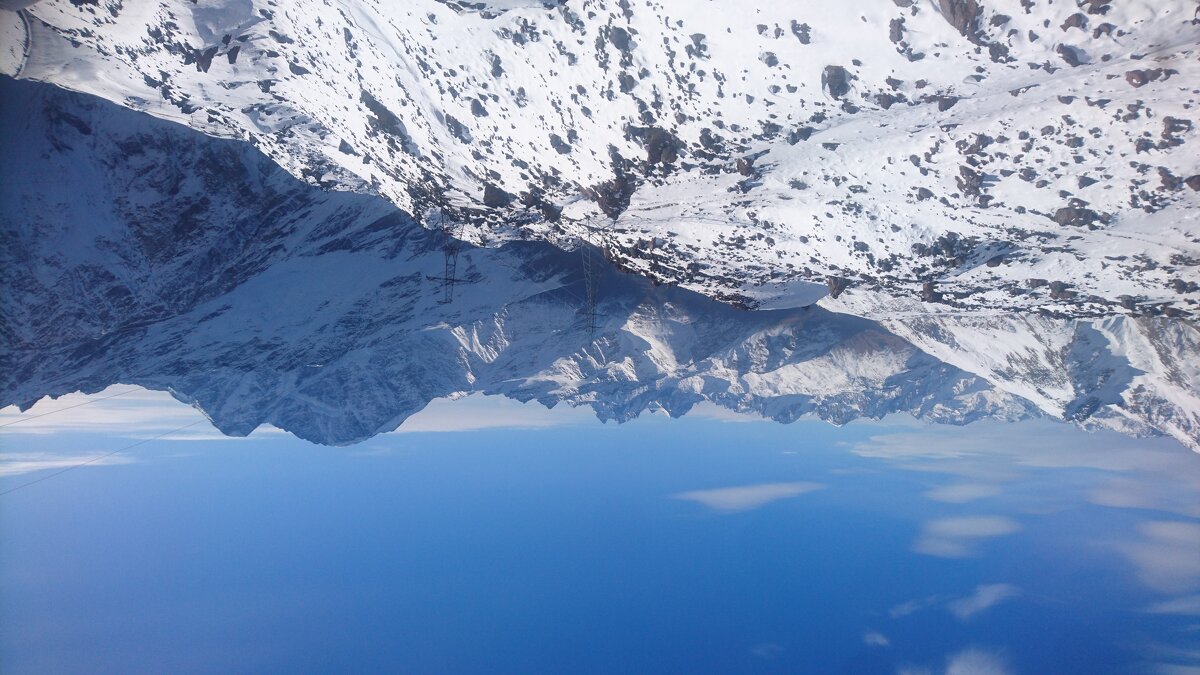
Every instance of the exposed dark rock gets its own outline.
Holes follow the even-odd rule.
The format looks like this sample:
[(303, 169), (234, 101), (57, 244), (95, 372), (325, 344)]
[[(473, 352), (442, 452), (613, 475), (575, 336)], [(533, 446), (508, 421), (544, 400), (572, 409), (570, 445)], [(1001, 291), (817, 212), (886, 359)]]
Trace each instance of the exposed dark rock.
[(793, 19), (790, 26), (792, 32), (801, 43), (806, 45), (811, 43), (811, 27), (805, 23), (799, 23)]
[(903, 97), (892, 94), (886, 93), (881, 93), (874, 96), (878, 105), (886, 110), (896, 103), (903, 101)]
[(600, 209), (609, 217), (615, 219), (628, 207), (631, 197), (637, 186), (637, 179), (630, 169), (632, 163), (621, 156), (614, 147), (610, 146), (609, 151), (615, 177), (609, 181), (584, 189), (584, 194), (597, 203)]
[(211, 66), (212, 61), (218, 51), (218, 47), (213, 46), (201, 51), (197, 50), (194, 57), (197, 70), (203, 72), (208, 72)]
[(552, 147), (560, 154), (570, 154), (572, 150), (571, 146), (567, 143), (557, 134), (550, 134), (549, 139)]
[(684, 144), (673, 134), (667, 130), (656, 126), (646, 127), (629, 126), (626, 134), (631, 138), (636, 140), (644, 146), (647, 152), (646, 162), (651, 165), (660, 164), (671, 164), (677, 161), (679, 152)]
[(973, 42), (980, 43), (979, 28), (979, 21), (982, 9), (976, 0), (938, 0), (939, 9), (947, 22), (956, 29), (959, 33)]
[(1152, 81), (1159, 79), (1163, 73), (1162, 69), (1134, 69), (1126, 72), (1125, 77), (1126, 81), (1132, 86), (1136, 88), (1140, 87)]
[(367, 91), (363, 89), (360, 99), (374, 116), (368, 120), (375, 129), (389, 134), (407, 139), (408, 137), (405, 126), (398, 116), (391, 111)]
[(956, 180), (957, 185), (964, 195), (978, 197), (980, 196), (983, 182), (983, 175), (966, 166), (959, 166), (959, 176)]
[(617, 49), (623, 52), (629, 51), (631, 44), (631, 38), (629, 33), (623, 28), (618, 26), (612, 28), (609, 34), (609, 40)]
[(1184, 140), (1179, 136), (1192, 130), (1194, 124), (1189, 120), (1168, 116), (1163, 119), (1163, 130), (1161, 134), (1162, 142), (1157, 145), (1158, 149), (1165, 149), (1182, 145)]
[(1173, 279), (1171, 282), (1171, 289), (1177, 293), (1193, 293), (1200, 289), (1200, 284), (1193, 280), (1185, 281), (1181, 279)]
[(1094, 229), (1094, 223), (1101, 221), (1101, 216), (1096, 212), (1089, 209), (1077, 207), (1064, 207), (1057, 210), (1052, 218), (1057, 223), (1064, 226), (1087, 227)]
[(1074, 297), (1078, 294), (1070, 288), (1070, 284), (1060, 281), (1054, 281), (1049, 283), (1050, 297), (1057, 300), (1066, 300)]
[(483, 198), (483, 204), (488, 207), (495, 208), (507, 207), (514, 199), (513, 195), (490, 183), (486, 183)]
[(463, 124), (456, 118), (449, 114), (444, 114), (444, 123), (451, 135), (464, 144), (469, 144), (474, 141), (467, 126)]
[(1087, 19), (1085, 15), (1077, 12), (1066, 19), (1061, 26), (1061, 30), (1066, 31), (1071, 28), (1076, 28), (1085, 29), (1087, 24)]
[(1162, 189), (1170, 191), (1176, 191), (1182, 188), (1183, 184), (1183, 180), (1173, 174), (1170, 170), (1165, 167), (1158, 167), (1158, 173)]
[(529, 192), (522, 193), (521, 198), (522, 204), (530, 208), (535, 208), (539, 210), (545, 220), (552, 222), (556, 222), (561, 218), (562, 207), (547, 201), (542, 191), (536, 188), (532, 188)]
[(828, 276), (826, 280), (827, 285), (831, 298), (836, 299), (850, 286), (850, 280), (839, 276)]
[(794, 145), (800, 141), (807, 141), (811, 136), (814, 130), (812, 127), (802, 127), (791, 131), (788, 135), (787, 140), (789, 144)]
[(1091, 15), (1105, 15), (1111, 8), (1111, 0), (1081, 0), (1078, 5)]
[(1056, 52), (1070, 67), (1078, 67), (1086, 62), (1086, 53), (1081, 49), (1068, 45), (1061, 44), (1056, 48)]
[(842, 99), (850, 90), (850, 75), (844, 67), (831, 65), (825, 67), (822, 76), (822, 86), (834, 99)]

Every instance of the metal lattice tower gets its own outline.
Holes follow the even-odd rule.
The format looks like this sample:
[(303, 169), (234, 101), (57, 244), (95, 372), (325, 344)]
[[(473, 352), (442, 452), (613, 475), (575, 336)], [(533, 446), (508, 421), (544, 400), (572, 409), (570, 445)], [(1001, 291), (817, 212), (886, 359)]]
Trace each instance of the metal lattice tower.
[(599, 266), (595, 256), (595, 249), (585, 240), (581, 240), (580, 244), (581, 264), (584, 278), (585, 292), (585, 303), (584, 314), (589, 333), (594, 333), (597, 325), (597, 313), (596, 308), (597, 302)]
[(463, 227), (462, 223), (443, 219), (440, 228), (443, 235), (444, 271), (441, 277), (429, 275), (428, 279), (432, 281), (439, 281), (442, 285), (442, 297), (439, 301), (440, 304), (450, 304), (453, 300), (453, 292), (455, 284), (466, 282), (456, 277), (457, 260), (462, 246), (461, 236)]

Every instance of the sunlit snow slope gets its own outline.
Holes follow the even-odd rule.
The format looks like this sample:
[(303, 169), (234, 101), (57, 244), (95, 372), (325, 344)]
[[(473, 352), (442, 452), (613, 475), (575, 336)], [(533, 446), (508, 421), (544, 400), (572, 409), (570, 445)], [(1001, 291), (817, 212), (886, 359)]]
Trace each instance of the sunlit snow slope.
[(1049, 316), (1194, 315), (1198, 305), (1200, 134), (1200, 28), (1195, 0), (863, 0), (859, 2), (680, 0), (454, 2), (450, 0), (43, 0), (17, 13), (0, 10), (4, 72), (91, 93), (213, 135), (248, 140), (295, 177), (324, 188), (378, 194), (415, 218), (486, 246), (511, 238), (544, 239), (565, 247), (589, 240), (625, 269), (738, 304), (765, 308), (807, 305), (826, 295), (911, 299), (941, 313), (970, 309), (1036, 310)]

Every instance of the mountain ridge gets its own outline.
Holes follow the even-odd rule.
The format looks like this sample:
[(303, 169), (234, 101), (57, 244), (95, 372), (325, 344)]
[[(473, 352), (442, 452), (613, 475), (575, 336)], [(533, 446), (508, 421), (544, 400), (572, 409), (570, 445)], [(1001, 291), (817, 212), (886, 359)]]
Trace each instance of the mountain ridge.
[[(1163, 318), (1074, 320), (980, 312), (964, 315), (924, 313), (916, 300), (909, 315), (889, 297), (891, 319), (869, 320), (871, 294), (856, 289), (813, 307), (749, 312), (615, 269), (595, 254), (596, 326), (589, 320), (584, 255), (535, 241), (476, 248), (424, 228), (378, 197), (320, 190), (297, 180), (245, 144), (206, 136), (97, 99), (34, 83), (0, 80), (1, 112), (6, 178), (0, 186), (0, 266), (3, 403), (27, 407), (43, 396), (98, 390), (117, 382), (164, 390), (202, 410), (224, 433), (245, 434), (267, 422), (318, 443), (348, 444), (394, 428), (433, 399), (476, 392), (542, 403), (590, 406), (603, 419), (626, 420), (653, 409), (681, 416), (702, 400), (786, 422), (811, 414), (837, 424), (904, 411), (927, 421), (962, 424), (981, 419), (1050, 417), (1137, 434), (1169, 434), (1195, 450), (1197, 441), (1195, 358), (1200, 342), (1190, 322)], [(453, 285), (443, 282), (449, 257), (455, 258)]]

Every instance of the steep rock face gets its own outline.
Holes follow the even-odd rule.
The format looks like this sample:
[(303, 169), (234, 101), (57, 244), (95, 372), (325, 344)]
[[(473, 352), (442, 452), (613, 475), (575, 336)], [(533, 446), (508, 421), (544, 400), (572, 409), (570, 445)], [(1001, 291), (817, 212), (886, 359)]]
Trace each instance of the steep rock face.
[(335, 241), (341, 232), (363, 227), (380, 239), (412, 231), (411, 221), (383, 199), (317, 190), (293, 178), (244, 143), (208, 139), (175, 125), (125, 111), (103, 101), (39, 85), (0, 80), (0, 132), (5, 137), (0, 201), (3, 205), (0, 335), (8, 349), (98, 338), (147, 325), (194, 307), (196, 303), (230, 290), (288, 256), (297, 239), (319, 235)]
[(750, 3), (598, 2), (307, 1), (227, 0), (146, 2), (45, 0), (25, 10), (30, 50), (8, 71), (90, 93), (216, 135), (246, 139), (292, 174), (315, 186), (381, 195), (422, 222), (454, 223), (456, 234), (490, 245), (513, 237), (598, 245), (622, 268), (738, 304), (768, 308), (806, 305), (825, 295), (828, 277), (848, 279), (850, 294), (866, 290), (965, 308), (1033, 309), (1062, 316), (1194, 314), (1200, 291), (1187, 285), (1200, 259), (1196, 149), (1200, 30), (1191, 0), (1149, 3), (983, 2)]
[[(0, 81), (4, 106), (0, 128), (6, 139), (0, 195), (0, 326), (7, 347), (1, 356), (0, 406), (123, 382), (164, 390), (202, 409), (225, 433), (244, 434), (267, 422), (319, 443), (348, 444), (394, 428), (434, 398), (478, 392), (545, 404), (589, 405), (603, 419), (627, 420), (651, 409), (681, 416), (702, 400), (787, 422), (807, 413), (835, 423), (903, 411), (929, 421), (961, 424), (984, 418), (1013, 419), (1043, 415), (1140, 434), (1167, 433), (1196, 448), (1197, 331), (1188, 323), (1163, 319), (1076, 321), (995, 314), (931, 314), (914, 301), (911, 314), (882, 295), (892, 318), (881, 323), (819, 307), (746, 313), (683, 289), (660, 286), (543, 243), (513, 242), (487, 249), (463, 244), (420, 226), (377, 197), (319, 190), (293, 178), (243, 143), (214, 139), (84, 96), (38, 85)], [(870, 314), (863, 292), (827, 302), (831, 308)], [(595, 322), (589, 320), (587, 266), (591, 266)]]

